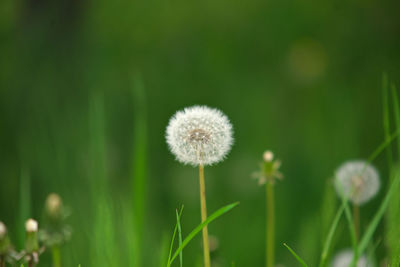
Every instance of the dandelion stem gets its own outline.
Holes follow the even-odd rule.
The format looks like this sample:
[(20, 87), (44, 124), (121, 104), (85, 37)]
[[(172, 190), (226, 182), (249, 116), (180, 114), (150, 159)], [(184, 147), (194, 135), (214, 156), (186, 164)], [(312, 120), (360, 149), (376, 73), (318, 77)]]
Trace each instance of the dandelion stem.
[[(204, 172), (204, 167), (203, 165), (199, 165), (199, 172), (200, 190), (201, 210), (201, 217), (203, 223), (207, 218), (206, 199), (205, 185)], [(208, 232), (208, 228), (206, 224), (202, 230), (203, 238), (203, 242), (204, 262), (204, 266), (206, 267), (210, 267), (210, 260), (209, 245)]]
[(274, 265), (274, 232), (275, 225), (274, 202), (274, 185), (271, 181), (267, 181), (266, 184), (266, 210), (267, 214), (266, 231), (266, 266), (269, 267), (273, 267)]
[(61, 255), (59, 246), (56, 245), (52, 247), (52, 255), (53, 267), (61, 267)]
[(360, 232), (360, 210), (359, 205), (355, 204), (353, 206), (353, 214), (354, 226), (356, 238), (357, 242), (359, 240)]

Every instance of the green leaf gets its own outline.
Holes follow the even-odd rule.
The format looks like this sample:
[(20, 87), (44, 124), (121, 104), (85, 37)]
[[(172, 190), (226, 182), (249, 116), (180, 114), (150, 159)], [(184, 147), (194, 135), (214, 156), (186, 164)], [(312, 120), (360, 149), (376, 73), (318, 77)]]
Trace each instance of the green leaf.
[(160, 251), (159, 262), (159, 266), (161, 267), (165, 267), (165, 263), (168, 262), (169, 245), (170, 241), (169, 238), (170, 240), (169, 234), (164, 232), (161, 241)]
[[(170, 266), (172, 262), (171, 258), (173, 246), (176, 234), (178, 227), (178, 222), (175, 226), (171, 242), (170, 247), (168, 259), (167, 263), (167, 267), (169, 267)], [(182, 213), (183, 209), (183, 206), (182, 206), (179, 216), (180, 217)]]
[(347, 220), (350, 233), (351, 237), (352, 244), (353, 248), (353, 257), (350, 267), (355, 267), (359, 257), (358, 250), (358, 243), (355, 229), (353, 217), (350, 210), (350, 207), (347, 200), (345, 198), (343, 201), (345, 205), (345, 216)]
[(146, 201), (147, 197), (148, 173), (148, 150), (147, 103), (144, 84), (139, 74), (132, 78), (132, 92), (134, 103), (134, 127), (132, 156), (132, 170), (131, 174), (132, 194), (133, 219), (134, 235), (132, 235), (131, 239), (134, 244), (135, 267), (141, 266), (143, 265), (142, 260), (140, 255), (142, 255), (143, 231), (145, 224)]
[(302, 258), (298, 255), (285, 243), (283, 245), (287, 248), (296, 259), (303, 267), (308, 267), (308, 266)]
[(355, 267), (358, 260), (358, 242), (353, 217), (351, 213), (347, 195), (346, 197), (344, 191), (344, 190), (341, 184), (337, 184), (341, 197), (342, 201), (342, 205), (344, 206), (345, 215), (348, 225), (352, 243), (353, 251), (353, 258), (350, 267)]
[(325, 241), (321, 256), (320, 264), (319, 265), (320, 267), (324, 267), (326, 264), (327, 257), (330, 249), (334, 234), (336, 230), (342, 214), (345, 208), (345, 202), (343, 202), (341, 206), (337, 212), (331, 226), (327, 237)]
[[(393, 106), (395, 122), (396, 126), (396, 130), (399, 131), (400, 129), (400, 112), (398, 98), (397, 92), (396, 88), (394, 84), (393, 85), (392, 83), (391, 88), (393, 99)], [(398, 147), (398, 152), (400, 156), (400, 141), (399, 139), (397, 143)]]
[[(388, 88), (388, 79), (386, 73), (385, 74), (384, 72), (382, 81), (383, 97), (382, 95), (383, 103), (383, 124), (385, 140), (386, 141), (390, 139), (390, 118), (389, 113), (390, 115), (389, 108), (389, 103), (388, 99), (389, 95)], [(391, 168), (393, 163), (392, 160), (392, 151), (391, 146), (388, 146), (387, 151), (387, 157), (389, 170)]]
[[(182, 233), (180, 221), (180, 215), (179, 215), (177, 210), (176, 209), (176, 214), (178, 230), (179, 242), (179, 246), (183, 245), (182, 244)], [(180, 260), (180, 267), (184, 266), (183, 265), (183, 255), (182, 250), (179, 254)], [(183, 205), (182, 208), (183, 210)]]
[(390, 145), (392, 141), (400, 135), (400, 131), (398, 131), (396, 130), (389, 138), (385, 139), (385, 140), (370, 156), (367, 161), (369, 163), (371, 163), (383, 150)]
[(394, 179), (390, 186), (389, 190), (384, 199), (378, 210), (370, 223), (362, 239), (361, 240), (358, 250), (358, 255), (362, 255), (372, 238), (375, 231), (385, 212), (387, 208), (391, 198), (400, 182), (400, 173), (398, 169), (395, 174)]
[(169, 263), (168, 267), (173, 261), (192, 239), (207, 225), (219, 217), (232, 209), (238, 205), (239, 205), (239, 201), (234, 203), (230, 204), (221, 208), (215, 212), (210, 216), (202, 223), (195, 228), (183, 241), (182, 243), (175, 252), (173, 256), (169, 262)]

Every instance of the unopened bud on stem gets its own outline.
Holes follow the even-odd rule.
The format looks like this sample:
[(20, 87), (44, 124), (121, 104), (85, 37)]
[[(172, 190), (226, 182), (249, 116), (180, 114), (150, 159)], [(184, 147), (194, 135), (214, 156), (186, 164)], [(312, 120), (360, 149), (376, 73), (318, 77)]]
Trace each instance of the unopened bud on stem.
[(26, 232), (28, 233), (37, 232), (38, 230), (38, 225), (37, 221), (36, 221), (33, 219), (28, 219), (25, 224)]

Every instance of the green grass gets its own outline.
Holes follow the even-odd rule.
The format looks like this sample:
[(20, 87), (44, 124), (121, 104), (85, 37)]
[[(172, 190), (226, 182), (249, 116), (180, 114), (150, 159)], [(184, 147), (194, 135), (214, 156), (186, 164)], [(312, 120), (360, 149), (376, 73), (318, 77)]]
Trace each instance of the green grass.
[(134, 242), (135, 266), (142, 267), (142, 254), (145, 223), (147, 196), (147, 142), (147, 111), (145, 90), (141, 76), (137, 76), (132, 79), (132, 88), (134, 103), (134, 132), (133, 147), (132, 176), (132, 194), (133, 218), (134, 222), (133, 227), (135, 228), (134, 235), (130, 237)]
[(390, 185), (389, 191), (386, 194), (382, 203), (367, 228), (363, 237), (360, 242), (360, 244), (358, 250), (359, 255), (362, 255), (365, 251), (366, 250), (368, 245), (372, 242), (373, 236), (376, 230), (378, 225), (382, 219), (384, 214), (386, 211), (391, 200), (392, 195), (396, 193), (397, 191), (398, 186), (400, 183), (400, 170), (397, 170), (393, 181)]
[[(180, 220), (180, 214), (179, 216), (177, 209), (176, 211), (177, 227), (178, 229), (179, 247), (182, 246), (182, 230)], [(179, 254), (179, 259), (180, 267), (184, 266), (183, 265), (183, 253), (182, 250)], [(181, 210), (182, 211), (183, 209), (183, 205)]]
[(296, 253), (295, 253), (293, 249), (289, 247), (285, 242), (284, 244), (283, 244), (296, 259), (303, 267), (308, 267), (308, 266), (302, 258)]
[[(26, 220), (32, 216), (31, 211), (31, 182), (29, 171), (26, 166), (21, 169), (19, 187), (19, 216), (18, 225), (19, 229), (25, 229), (25, 224)], [(17, 244), (18, 248), (24, 248), (25, 240), (25, 231), (18, 231), (18, 242)]]
[[(181, 242), (179, 246), (171, 257), (169, 257), (168, 263), (167, 266), (170, 266), (171, 264), (175, 259), (178, 255), (182, 256), (182, 251), (195, 236), (207, 225), (216, 219), (229, 211), (240, 204), (237, 202), (225, 206), (219, 209), (206, 218), (207, 219), (191, 231), (185, 239)], [(177, 225), (175, 228), (171, 244), (171, 249), (173, 244), (176, 232), (176, 230), (180, 224), (180, 215), (178, 215)], [(172, 254), (171, 253), (172, 249), (170, 251), (170, 255)]]

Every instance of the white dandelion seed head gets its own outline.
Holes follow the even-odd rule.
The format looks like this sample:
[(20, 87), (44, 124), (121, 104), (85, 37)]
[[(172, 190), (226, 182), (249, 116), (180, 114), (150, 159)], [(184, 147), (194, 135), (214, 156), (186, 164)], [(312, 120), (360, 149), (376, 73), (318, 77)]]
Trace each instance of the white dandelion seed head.
[[(340, 251), (334, 258), (332, 262), (332, 267), (349, 267), (351, 264), (353, 257), (353, 253), (352, 249), (347, 249)], [(357, 266), (358, 267), (373, 267), (373, 264), (369, 261), (365, 255), (363, 255), (358, 259)]]
[(28, 219), (25, 224), (26, 232), (30, 233), (33, 232), (37, 232), (38, 230), (38, 224), (36, 220), (32, 219)]
[(339, 167), (336, 172), (335, 181), (335, 185), (337, 193), (341, 196), (348, 197), (354, 204), (361, 205), (365, 203), (375, 196), (380, 188), (380, 184), (379, 175), (376, 169), (370, 164), (364, 161), (359, 160), (353, 161), (346, 162)]
[(228, 119), (220, 110), (207, 107), (208, 106), (195, 106), (186, 108), (182, 111), (178, 111), (170, 120), (166, 132), (166, 139), (171, 151), (176, 157), (177, 160), (185, 164), (189, 164), (194, 166), (203, 165), (210, 165), (222, 161), (226, 156), (230, 150), (233, 143), (232, 130), (232, 126)]
[(0, 240), (6, 235), (7, 231), (7, 229), (4, 223), (0, 221)]

